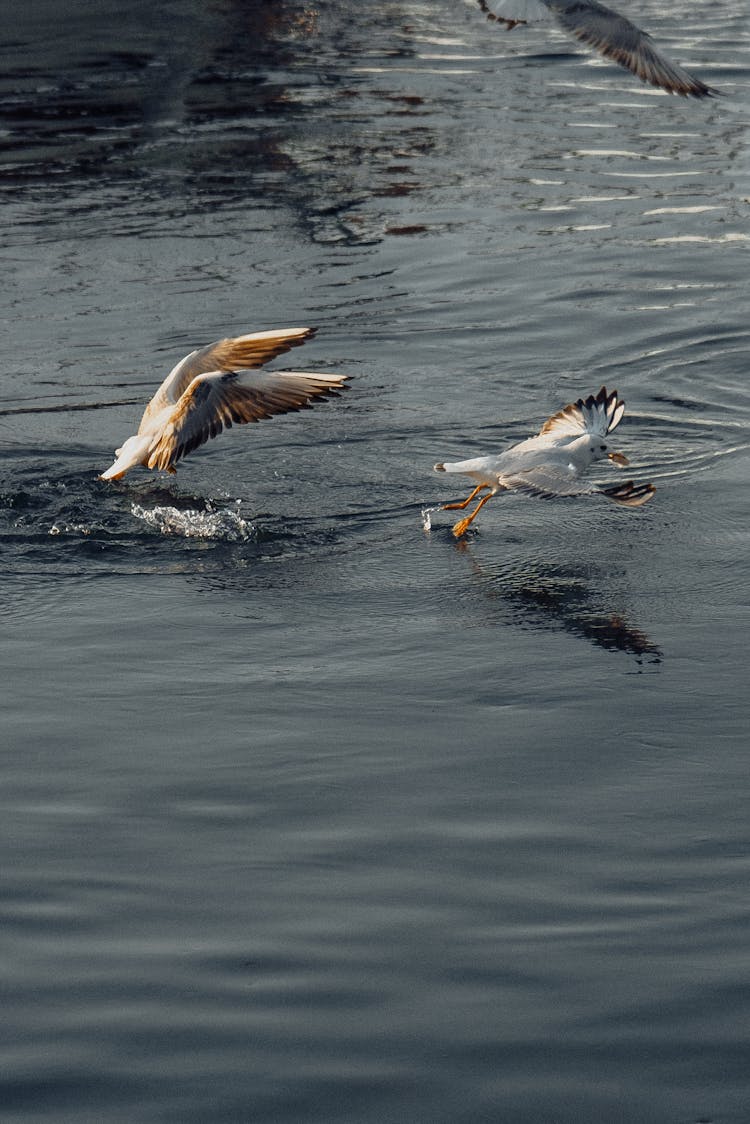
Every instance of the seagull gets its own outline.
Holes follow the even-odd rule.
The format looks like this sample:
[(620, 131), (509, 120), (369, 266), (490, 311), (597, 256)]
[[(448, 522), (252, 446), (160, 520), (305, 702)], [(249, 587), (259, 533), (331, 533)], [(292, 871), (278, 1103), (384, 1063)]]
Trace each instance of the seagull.
[(481, 491), (490, 490), (479, 501), (474, 511), (454, 525), (453, 534), (457, 539), (462, 537), (481, 509), (498, 491), (520, 489), (543, 495), (599, 495), (624, 506), (634, 508), (645, 504), (656, 492), (653, 484), (636, 484), (631, 480), (624, 484), (600, 489), (580, 489), (575, 483), (594, 461), (607, 458), (620, 468), (630, 463), (622, 453), (609, 451), (604, 438), (621, 422), (625, 406), (616, 391), (609, 392), (603, 386), (597, 394), (568, 405), (545, 421), (538, 435), (518, 443), (503, 453), (455, 462), (438, 463), (433, 467), (436, 471), (462, 474), (477, 480), (477, 485), (464, 501), (442, 505), (442, 510), (464, 510)]
[(311, 328), (293, 328), (260, 332), (219, 340), (189, 353), (171, 371), (146, 407), (137, 434), (128, 438), (115, 453), (116, 460), (98, 479), (117, 480), (138, 465), (175, 474), (176, 461), (234, 424), (254, 422), (276, 415), (310, 407), (316, 399), (330, 397), (346, 387), (347, 376), (328, 374), (259, 370), (266, 362), (311, 338), (316, 332)]
[(633, 73), (643, 81), (671, 93), (699, 98), (718, 95), (719, 91), (707, 85), (667, 58), (652, 44), (651, 37), (617, 12), (594, 0), (477, 0), (488, 19), (503, 23), (509, 31), (517, 25), (555, 21), (565, 31)]

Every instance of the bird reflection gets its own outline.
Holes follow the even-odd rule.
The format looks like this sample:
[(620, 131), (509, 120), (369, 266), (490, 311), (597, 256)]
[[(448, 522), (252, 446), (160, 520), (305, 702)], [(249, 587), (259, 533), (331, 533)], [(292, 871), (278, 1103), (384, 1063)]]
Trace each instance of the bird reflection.
[[(487, 599), (510, 617), (511, 622), (526, 627), (563, 630), (608, 651), (626, 653), (635, 657), (638, 663), (660, 664), (663, 653), (644, 631), (631, 625), (620, 611), (607, 607), (604, 598), (596, 592), (590, 565), (586, 570), (540, 563), (526, 567), (494, 573), (478, 562), (467, 540), (457, 540), (454, 548), (465, 556)], [(605, 590), (610, 579), (601, 574), (601, 588)]]

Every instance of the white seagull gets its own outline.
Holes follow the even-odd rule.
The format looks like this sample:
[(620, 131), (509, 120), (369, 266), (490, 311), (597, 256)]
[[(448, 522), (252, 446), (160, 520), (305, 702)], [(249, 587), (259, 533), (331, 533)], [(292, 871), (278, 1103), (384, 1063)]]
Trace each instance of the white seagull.
[(667, 58), (653, 44), (650, 36), (617, 12), (594, 0), (477, 0), (488, 18), (504, 24), (509, 30), (520, 24), (556, 22), (563, 30), (570, 33), (583, 43), (632, 72), (643, 81), (671, 93), (699, 98), (718, 95), (719, 91), (707, 85)]
[(581, 489), (575, 483), (594, 461), (607, 458), (621, 468), (630, 463), (623, 454), (609, 451), (604, 438), (621, 422), (625, 405), (614, 390), (610, 394), (603, 386), (597, 395), (577, 400), (546, 420), (538, 435), (518, 443), (503, 453), (455, 462), (438, 463), (434, 467), (436, 471), (462, 474), (477, 480), (477, 485), (464, 502), (444, 504), (441, 510), (463, 510), (482, 491), (489, 489), (472, 513), (455, 524), (452, 532), (457, 539), (463, 536), (481, 509), (498, 491), (521, 489), (544, 495), (600, 495), (626, 507), (638, 507), (647, 502), (655, 492), (654, 484), (636, 484), (632, 481), (614, 487)]
[[(145, 409), (137, 434), (128, 438), (115, 453), (116, 460), (99, 478), (103, 480), (119, 479), (137, 465), (173, 473), (178, 460), (234, 424), (248, 423), (311, 406), (316, 399), (334, 395), (346, 386), (347, 376), (328, 374), (258, 370), (268, 361), (311, 338), (316, 332), (311, 327), (267, 331), (222, 339), (190, 353), (173, 368)], [(250, 369), (253, 373), (239, 374)]]

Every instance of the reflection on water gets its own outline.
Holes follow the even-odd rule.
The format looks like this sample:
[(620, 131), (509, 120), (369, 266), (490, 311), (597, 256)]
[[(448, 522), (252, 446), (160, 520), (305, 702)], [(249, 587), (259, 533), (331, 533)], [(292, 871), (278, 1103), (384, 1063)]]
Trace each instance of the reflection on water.
[(537, 630), (561, 629), (606, 650), (623, 652), (636, 656), (639, 663), (661, 663), (662, 653), (644, 631), (629, 624), (621, 610), (607, 606), (607, 585), (612, 576), (591, 566), (574, 569), (552, 564), (538, 564), (526, 567), (504, 566), (493, 570), (482, 564), (466, 540), (459, 540), (455, 545), (456, 551), (468, 557), (482, 593), (492, 604), (503, 622)]

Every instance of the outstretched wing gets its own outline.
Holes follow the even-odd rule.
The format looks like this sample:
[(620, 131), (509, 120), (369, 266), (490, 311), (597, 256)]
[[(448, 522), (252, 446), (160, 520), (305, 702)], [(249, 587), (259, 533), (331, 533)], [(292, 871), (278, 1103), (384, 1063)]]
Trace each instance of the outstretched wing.
[(315, 334), (315, 328), (294, 328), (267, 331), (218, 340), (202, 348), (192, 351), (176, 365), (161, 385), (146, 408), (139, 429), (139, 434), (148, 429), (152, 418), (166, 407), (177, 402), (193, 380), (202, 374), (258, 368), (294, 347), (301, 345)]
[(594, 0), (525, 0), (479, 0), (480, 6), (491, 17), (511, 27), (520, 22), (539, 22), (545, 18), (540, 8), (546, 8), (557, 21), (561, 27), (586, 45), (630, 71), (643, 81), (672, 93), (700, 98), (720, 93), (671, 61), (654, 46), (650, 36), (617, 12)]
[(619, 485), (598, 489), (598, 494), (602, 495), (613, 502), (632, 508), (639, 507), (646, 503), (655, 494), (656, 488), (652, 483), (636, 484), (632, 480)]
[(506, 487), (547, 497), (562, 496), (576, 496), (587, 494), (590, 489), (578, 482), (578, 473), (562, 465), (549, 465), (537, 466), (511, 475), (501, 475), (501, 483)]
[(606, 387), (602, 387), (596, 396), (589, 396), (586, 400), (580, 399), (568, 405), (545, 421), (538, 435), (553, 433), (557, 436), (577, 436), (586, 433), (602, 437), (612, 431), (619, 423), (624, 413), (625, 403), (618, 399), (617, 391), (607, 392)]
[(630, 71), (643, 81), (672, 93), (684, 96), (703, 97), (714, 95), (718, 92), (673, 63), (654, 46), (649, 35), (641, 30), (621, 15), (594, 0), (566, 0), (553, 0), (551, 7), (560, 25), (582, 42)]
[(600, 487), (581, 485), (574, 474), (567, 474), (563, 469), (556, 466), (540, 466), (520, 473), (513, 476), (503, 477), (503, 484), (507, 487), (547, 497), (563, 496), (567, 497), (595, 495), (604, 497), (615, 503), (632, 508), (641, 506), (651, 499), (656, 490), (652, 483), (638, 484), (631, 480), (622, 484), (605, 487)]
[(311, 406), (316, 399), (334, 395), (346, 386), (347, 376), (327, 374), (286, 372), (255, 372), (250, 375), (240, 375), (234, 372), (215, 371), (195, 378), (174, 409), (149, 456), (148, 467), (165, 470), (194, 449), (233, 425), (252, 422)]

